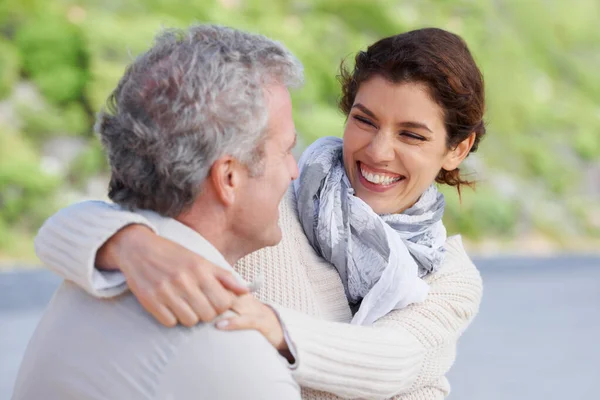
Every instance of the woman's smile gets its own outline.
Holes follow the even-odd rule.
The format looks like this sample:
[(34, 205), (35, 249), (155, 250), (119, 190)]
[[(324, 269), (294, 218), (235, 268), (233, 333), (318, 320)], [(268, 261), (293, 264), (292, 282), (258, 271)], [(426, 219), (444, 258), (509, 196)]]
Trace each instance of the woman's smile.
[(357, 161), (357, 174), (359, 177), (359, 181), (365, 189), (377, 192), (383, 192), (395, 187), (405, 180), (405, 176), (380, 169), (374, 168), (360, 161)]

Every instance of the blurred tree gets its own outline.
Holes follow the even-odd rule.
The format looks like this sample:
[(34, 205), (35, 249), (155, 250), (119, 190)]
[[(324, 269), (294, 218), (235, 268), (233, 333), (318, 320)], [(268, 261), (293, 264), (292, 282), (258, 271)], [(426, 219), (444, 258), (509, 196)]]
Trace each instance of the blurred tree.
[[(7, 0), (0, 2), (0, 252), (16, 254), (14, 237), (32, 234), (42, 220), (60, 205), (53, 200), (72, 201), (72, 193), (85, 189), (87, 180), (106, 171), (105, 160), (97, 140), (91, 138), (93, 118), (117, 83), (129, 61), (149, 46), (161, 27), (186, 26), (194, 22), (218, 23), (261, 33), (285, 43), (305, 65), (306, 86), (293, 94), (296, 125), (305, 145), (324, 135), (342, 135), (344, 118), (336, 107), (340, 87), (336, 79), (343, 58), (351, 68), (354, 54), (381, 37), (424, 26), (437, 26), (457, 33), (466, 40), (486, 77), (488, 134), (477, 157), (471, 157), (470, 168), (477, 172), (478, 191), (464, 190), (461, 205), (455, 191), (446, 188), (447, 208), (445, 221), (451, 233), (460, 232), (474, 239), (490, 236), (506, 238), (526, 232), (538, 232), (555, 237), (567, 235), (600, 235), (600, 203), (591, 172), (600, 167), (600, 34), (600, 1), (582, 0), (576, 2), (501, 0), (490, 2), (456, 0), (275, 0), (268, 3), (260, 0)], [(58, 137), (77, 138), (85, 147), (61, 176), (43, 172), (57, 161), (43, 151), (45, 143)], [(33, 99), (28, 88), (34, 83)]]
[(89, 60), (85, 41), (82, 32), (79, 27), (69, 22), (64, 18), (45, 15), (28, 21), (18, 28), (15, 37), (15, 41), (20, 51), (23, 62), (23, 72), (35, 83), (50, 102), (57, 104), (62, 104), (82, 99), (85, 87), (89, 77)]
[(0, 59), (0, 100), (8, 96), (12, 91), (14, 84), (18, 81), (20, 64), (19, 66), (19, 57), (17, 49), (9, 42), (1, 38), (0, 39), (0, 53), (2, 56)]

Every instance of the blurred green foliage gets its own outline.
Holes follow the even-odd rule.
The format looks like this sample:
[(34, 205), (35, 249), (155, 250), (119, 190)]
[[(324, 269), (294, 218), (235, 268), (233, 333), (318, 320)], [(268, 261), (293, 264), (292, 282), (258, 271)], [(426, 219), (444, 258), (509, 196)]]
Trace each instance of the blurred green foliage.
[[(466, 40), (486, 77), (488, 135), (483, 142), (474, 169), (482, 169), (478, 191), (463, 190), (462, 205), (455, 191), (445, 189), (448, 205), (445, 220), (450, 232), (460, 232), (473, 238), (488, 236), (510, 237), (525, 229), (546, 231), (561, 222), (548, 223), (545, 214), (558, 214), (541, 205), (550, 200), (583, 232), (599, 232), (588, 221), (590, 201), (570, 201), (571, 194), (586, 197), (582, 171), (600, 160), (600, 2), (593, 0), (567, 1), (379, 0), (171, 0), (4, 0), (0, 5), (0, 104), (11, 112), (0, 112), (0, 252), (15, 254), (13, 238), (32, 234), (43, 219), (65, 201), (65, 193), (81, 188), (87, 179), (107, 169), (101, 149), (92, 133), (94, 116), (118, 81), (128, 61), (151, 45), (153, 37), (162, 27), (185, 26), (194, 22), (213, 22), (261, 33), (284, 42), (305, 65), (306, 86), (294, 94), (295, 120), (305, 144), (323, 135), (342, 135), (344, 119), (335, 106), (340, 91), (336, 78), (342, 58), (352, 63), (353, 54), (379, 38), (422, 26), (436, 26), (458, 33)], [(64, 168), (50, 168), (44, 148), (55, 137), (83, 137), (86, 147)], [(497, 175), (509, 180), (509, 186), (497, 185)], [(35, 96), (22, 95), (33, 84)]]
[(0, 200), (2, 207), (0, 217), (0, 246), (7, 248), (15, 244), (13, 233), (19, 231), (31, 232), (42, 224), (49, 211), (58, 206), (53, 201), (53, 195), (59, 187), (59, 180), (45, 173), (40, 166), (40, 161), (38, 156), (26, 139), (15, 132), (3, 127), (0, 131), (0, 189)]
[(0, 100), (6, 97), (11, 93), (13, 86), (19, 79), (19, 57), (17, 49), (9, 42), (7, 40), (0, 38), (0, 53), (2, 56), (0, 59)]
[(502, 237), (513, 235), (517, 226), (518, 220), (520, 215), (518, 203), (507, 201), (499, 196), (493, 189), (484, 186), (483, 188), (477, 190), (477, 195), (473, 196), (469, 193), (459, 197), (446, 188), (444, 189), (447, 204), (445, 216), (445, 222), (447, 230), (454, 233), (459, 232), (471, 237), (497, 236)]
[(21, 53), (23, 73), (37, 85), (45, 97), (52, 103), (62, 104), (72, 101), (76, 101), (83, 98), (83, 90), (87, 83), (88, 77), (88, 60), (86, 47), (81, 29), (77, 26), (68, 22), (64, 17), (40, 16), (27, 21), (17, 29), (14, 38), (15, 42)]

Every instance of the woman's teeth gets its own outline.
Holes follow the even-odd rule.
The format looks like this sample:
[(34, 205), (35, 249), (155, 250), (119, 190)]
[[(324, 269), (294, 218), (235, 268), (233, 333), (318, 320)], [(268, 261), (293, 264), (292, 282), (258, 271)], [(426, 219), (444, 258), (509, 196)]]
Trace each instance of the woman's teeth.
[(361, 173), (364, 178), (368, 181), (375, 184), (384, 185), (389, 185), (400, 180), (401, 178), (400, 176), (396, 177), (391, 177), (386, 175), (382, 175), (376, 174), (369, 172), (362, 168), (360, 168)]

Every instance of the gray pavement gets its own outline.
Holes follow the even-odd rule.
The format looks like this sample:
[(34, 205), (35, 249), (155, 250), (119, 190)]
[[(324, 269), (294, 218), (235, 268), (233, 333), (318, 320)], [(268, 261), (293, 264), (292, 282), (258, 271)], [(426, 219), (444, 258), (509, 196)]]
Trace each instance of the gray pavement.
[(533, 259), (511, 258), (487, 260), (476, 260), (484, 278), (484, 296), (479, 315), (460, 340), (456, 364), (450, 372), (449, 379), (453, 389), (450, 400), (497, 400), (520, 399), (527, 400), (591, 400), (600, 398), (600, 391), (597, 386), (600, 379), (600, 257), (572, 257), (566, 256), (552, 259)]
[[(551, 259), (501, 258), (475, 260), (484, 278), (485, 292), (480, 314), (460, 340), (457, 361), (449, 375), (452, 388), (451, 400), (559, 400), (600, 399), (600, 390), (596, 386), (600, 380), (600, 257), (565, 256)], [(39, 318), (60, 280), (45, 270), (31, 271), (0, 273), (0, 400), (8, 399), (23, 352)]]

